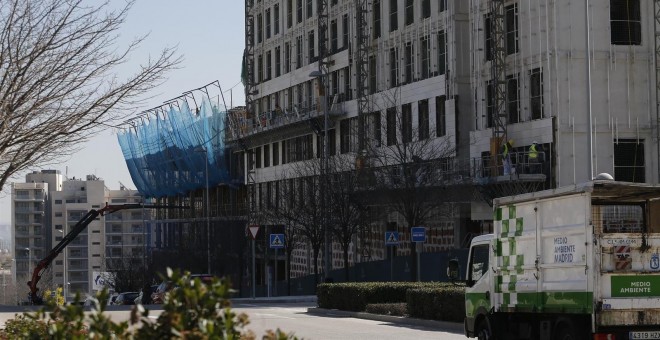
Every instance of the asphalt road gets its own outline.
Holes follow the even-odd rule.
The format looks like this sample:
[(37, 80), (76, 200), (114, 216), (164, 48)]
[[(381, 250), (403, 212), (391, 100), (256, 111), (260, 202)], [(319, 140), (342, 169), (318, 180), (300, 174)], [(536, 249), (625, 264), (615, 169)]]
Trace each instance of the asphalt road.
[[(420, 320), (390, 317), (383, 317), (378, 320), (365, 319), (363, 315), (342, 312), (316, 309), (316, 302), (302, 301), (295, 302), (261, 301), (257, 302), (245, 301), (235, 301), (233, 305), (234, 312), (245, 313), (249, 316), (250, 323), (246, 329), (253, 331), (258, 339), (268, 330), (274, 330), (278, 328), (289, 333), (293, 332), (299, 339), (347, 340), (376, 339), (380, 340), (397, 339), (443, 339), (451, 340), (466, 339), (457, 324), (445, 324)], [(131, 306), (112, 306), (106, 313), (115, 321), (123, 321), (128, 320)], [(0, 307), (0, 327), (4, 327), (5, 321), (14, 317), (15, 313), (20, 313), (30, 307)], [(155, 306), (149, 306), (151, 318), (156, 318), (162, 310)]]

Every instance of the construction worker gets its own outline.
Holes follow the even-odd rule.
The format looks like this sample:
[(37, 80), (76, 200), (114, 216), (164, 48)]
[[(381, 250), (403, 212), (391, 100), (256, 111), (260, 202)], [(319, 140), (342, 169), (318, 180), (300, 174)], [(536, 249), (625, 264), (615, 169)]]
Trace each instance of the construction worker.
[(539, 153), (543, 151), (541, 147), (535, 140), (530, 146), (528, 152), (528, 157), (529, 169), (530, 173), (536, 173), (540, 171), (540, 164), (542, 160), (542, 155)]
[(512, 167), (511, 158), (511, 153), (513, 148), (513, 144), (514, 140), (510, 139), (503, 145), (502, 150), (502, 158), (504, 173), (504, 175), (510, 175), (515, 173), (515, 171)]

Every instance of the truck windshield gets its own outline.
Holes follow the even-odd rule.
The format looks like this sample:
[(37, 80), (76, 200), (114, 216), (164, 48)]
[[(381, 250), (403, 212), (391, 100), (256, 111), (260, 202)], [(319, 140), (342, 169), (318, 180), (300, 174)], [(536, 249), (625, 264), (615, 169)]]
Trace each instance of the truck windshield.
[(592, 208), (592, 219), (596, 232), (611, 233), (640, 233), (646, 231), (645, 224), (645, 219), (643, 207), (639, 205), (594, 205)]
[(489, 244), (483, 244), (481, 245), (477, 245), (472, 248), (472, 252), (470, 260), (470, 265), (468, 275), (468, 281), (472, 280), (476, 282), (480, 279), (489, 267), (488, 261), (489, 257)]

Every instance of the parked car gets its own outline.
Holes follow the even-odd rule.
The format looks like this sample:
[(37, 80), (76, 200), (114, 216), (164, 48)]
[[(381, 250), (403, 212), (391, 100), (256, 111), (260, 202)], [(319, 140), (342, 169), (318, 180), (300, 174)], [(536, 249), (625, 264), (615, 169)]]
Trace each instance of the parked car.
[[(164, 301), (164, 297), (166, 293), (177, 287), (173, 282), (165, 280), (157, 287), (156, 291), (152, 294), (151, 299), (152, 304), (162, 304)], [(194, 279), (198, 278), (202, 283), (209, 284), (213, 281), (213, 276), (209, 274), (190, 274), (191, 282), (191, 286)]]
[[(151, 297), (156, 291), (159, 285), (152, 285), (150, 288), (149, 297), (149, 301), (146, 303), (149, 304), (153, 303), (151, 299)], [(142, 289), (139, 293), (139, 295), (135, 298), (134, 302), (137, 306), (137, 304), (142, 304), (143, 291)]]
[(119, 294), (115, 300), (114, 305), (133, 305), (135, 298), (140, 294), (137, 292), (124, 292)]
[(107, 305), (113, 305), (115, 302), (118, 295), (118, 294), (115, 293), (110, 296), (108, 300)]

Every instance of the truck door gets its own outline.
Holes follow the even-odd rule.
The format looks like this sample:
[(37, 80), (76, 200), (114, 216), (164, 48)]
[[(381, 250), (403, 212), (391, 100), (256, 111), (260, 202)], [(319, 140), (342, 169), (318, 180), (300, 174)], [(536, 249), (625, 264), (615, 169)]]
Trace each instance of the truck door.
[(489, 258), (491, 251), (491, 246), (490, 241), (473, 245), (470, 250), (466, 277), (467, 279), (465, 299), (466, 309), (466, 331), (471, 335), (474, 331), (475, 322), (479, 316), (487, 314), (490, 309), (491, 272), (489, 269)]

